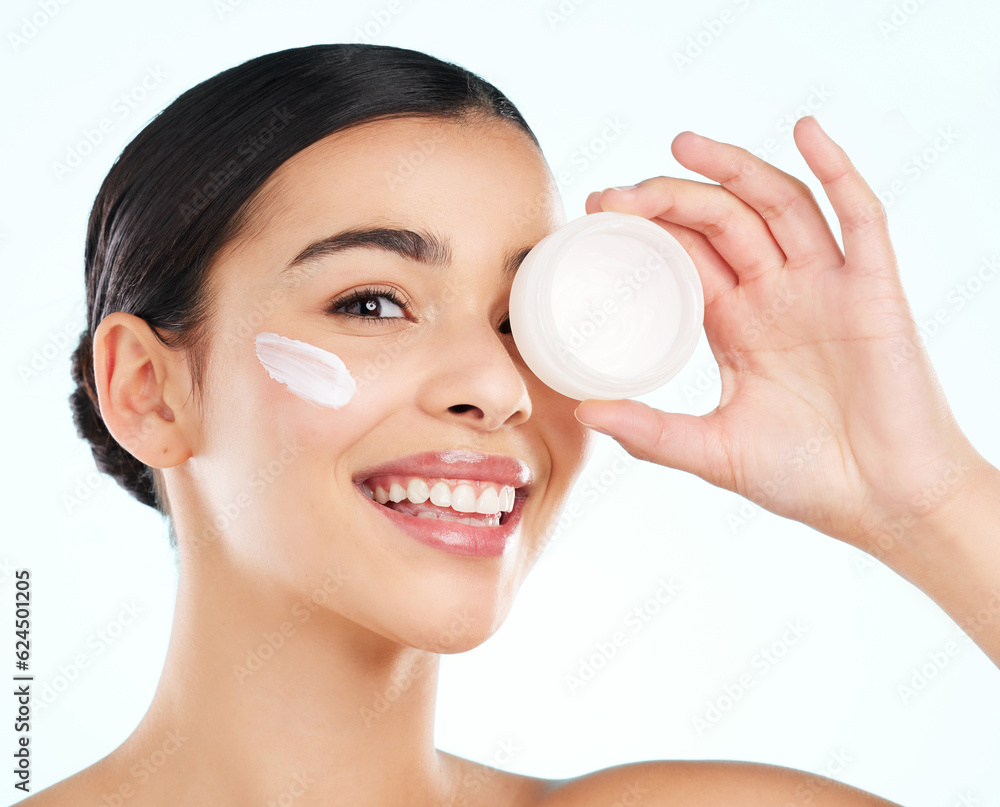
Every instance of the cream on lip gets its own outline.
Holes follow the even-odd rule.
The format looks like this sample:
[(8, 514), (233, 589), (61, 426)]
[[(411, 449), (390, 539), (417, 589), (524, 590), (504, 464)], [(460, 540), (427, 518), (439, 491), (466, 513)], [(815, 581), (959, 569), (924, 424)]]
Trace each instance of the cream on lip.
[(255, 341), (256, 355), (271, 378), (285, 385), (293, 394), (318, 406), (339, 409), (352, 399), (357, 389), (356, 383), (343, 361), (336, 355), (314, 345), (267, 332), (256, 334)]

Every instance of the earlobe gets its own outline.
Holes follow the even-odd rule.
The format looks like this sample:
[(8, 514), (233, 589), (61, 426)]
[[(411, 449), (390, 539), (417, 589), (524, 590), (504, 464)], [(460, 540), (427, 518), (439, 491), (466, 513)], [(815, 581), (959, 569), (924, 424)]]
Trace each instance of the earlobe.
[(167, 468), (181, 464), (192, 455), (190, 442), (178, 415), (167, 401), (187, 401), (190, 383), (186, 362), (176, 360), (175, 354), (162, 344), (144, 319), (122, 312), (116, 312), (105, 317), (96, 330), (94, 338), (94, 369), (101, 414), (111, 435), (131, 454), (150, 467)]

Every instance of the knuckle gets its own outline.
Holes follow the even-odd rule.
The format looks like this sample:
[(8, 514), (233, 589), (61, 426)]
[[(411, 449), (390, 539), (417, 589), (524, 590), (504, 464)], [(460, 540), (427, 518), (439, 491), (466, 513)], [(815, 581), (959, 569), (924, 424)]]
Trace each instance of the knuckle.
[(883, 204), (878, 198), (863, 201), (858, 207), (847, 223), (851, 229), (868, 229), (873, 227), (882, 226), (887, 223), (887, 213)]
[(721, 235), (725, 231), (732, 216), (732, 211), (728, 210), (721, 218), (709, 221), (702, 227), (702, 234), (709, 239), (714, 239)]
[(748, 179), (754, 177), (758, 173), (759, 169), (756, 158), (747, 151), (740, 149), (741, 153), (736, 156), (736, 160), (729, 173), (728, 177), (721, 182), (722, 185), (739, 184)]
[(759, 211), (761, 216), (766, 220), (771, 220), (779, 218), (797, 203), (800, 197), (794, 194), (789, 195), (777, 200), (772, 204), (766, 205)]
[(639, 183), (639, 186), (643, 188), (663, 189), (671, 184), (672, 178), (665, 175), (659, 175), (657, 176), (646, 179)]
[(646, 179), (639, 183), (637, 187), (640, 193), (650, 194), (659, 202), (669, 202), (673, 198), (676, 187), (676, 179), (671, 177), (661, 175)]
[(803, 197), (812, 200), (816, 200), (812, 190), (808, 184), (802, 180), (796, 177), (790, 177), (790, 182), (794, 189), (796, 196)]
[(760, 212), (763, 217), (768, 220), (777, 218), (793, 208), (801, 205), (804, 200), (807, 204), (816, 205), (816, 199), (810, 187), (804, 181), (786, 174), (786, 181), (789, 186), (774, 203), (763, 208)]

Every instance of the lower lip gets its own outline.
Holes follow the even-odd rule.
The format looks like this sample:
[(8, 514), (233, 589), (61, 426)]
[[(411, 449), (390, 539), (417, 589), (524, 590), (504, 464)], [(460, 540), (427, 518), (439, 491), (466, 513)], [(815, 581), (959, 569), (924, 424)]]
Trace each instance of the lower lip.
[(364, 492), (359, 482), (356, 487), (363, 498), (391, 522), (411, 537), (424, 544), (453, 554), (470, 556), (493, 557), (502, 555), (518, 528), (525, 498), (516, 495), (512, 511), (504, 516), (504, 522), (498, 527), (478, 527), (440, 519), (420, 518), (403, 514), (377, 503)]

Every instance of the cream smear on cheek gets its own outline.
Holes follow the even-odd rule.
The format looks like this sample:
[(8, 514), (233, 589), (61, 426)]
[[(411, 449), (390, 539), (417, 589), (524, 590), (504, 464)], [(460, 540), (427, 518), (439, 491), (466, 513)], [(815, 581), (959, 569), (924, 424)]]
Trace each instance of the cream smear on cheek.
[(255, 336), (256, 355), (271, 378), (283, 384), (295, 395), (318, 406), (339, 409), (351, 400), (357, 389), (356, 383), (343, 361), (336, 355), (311, 344), (272, 333), (261, 332)]

